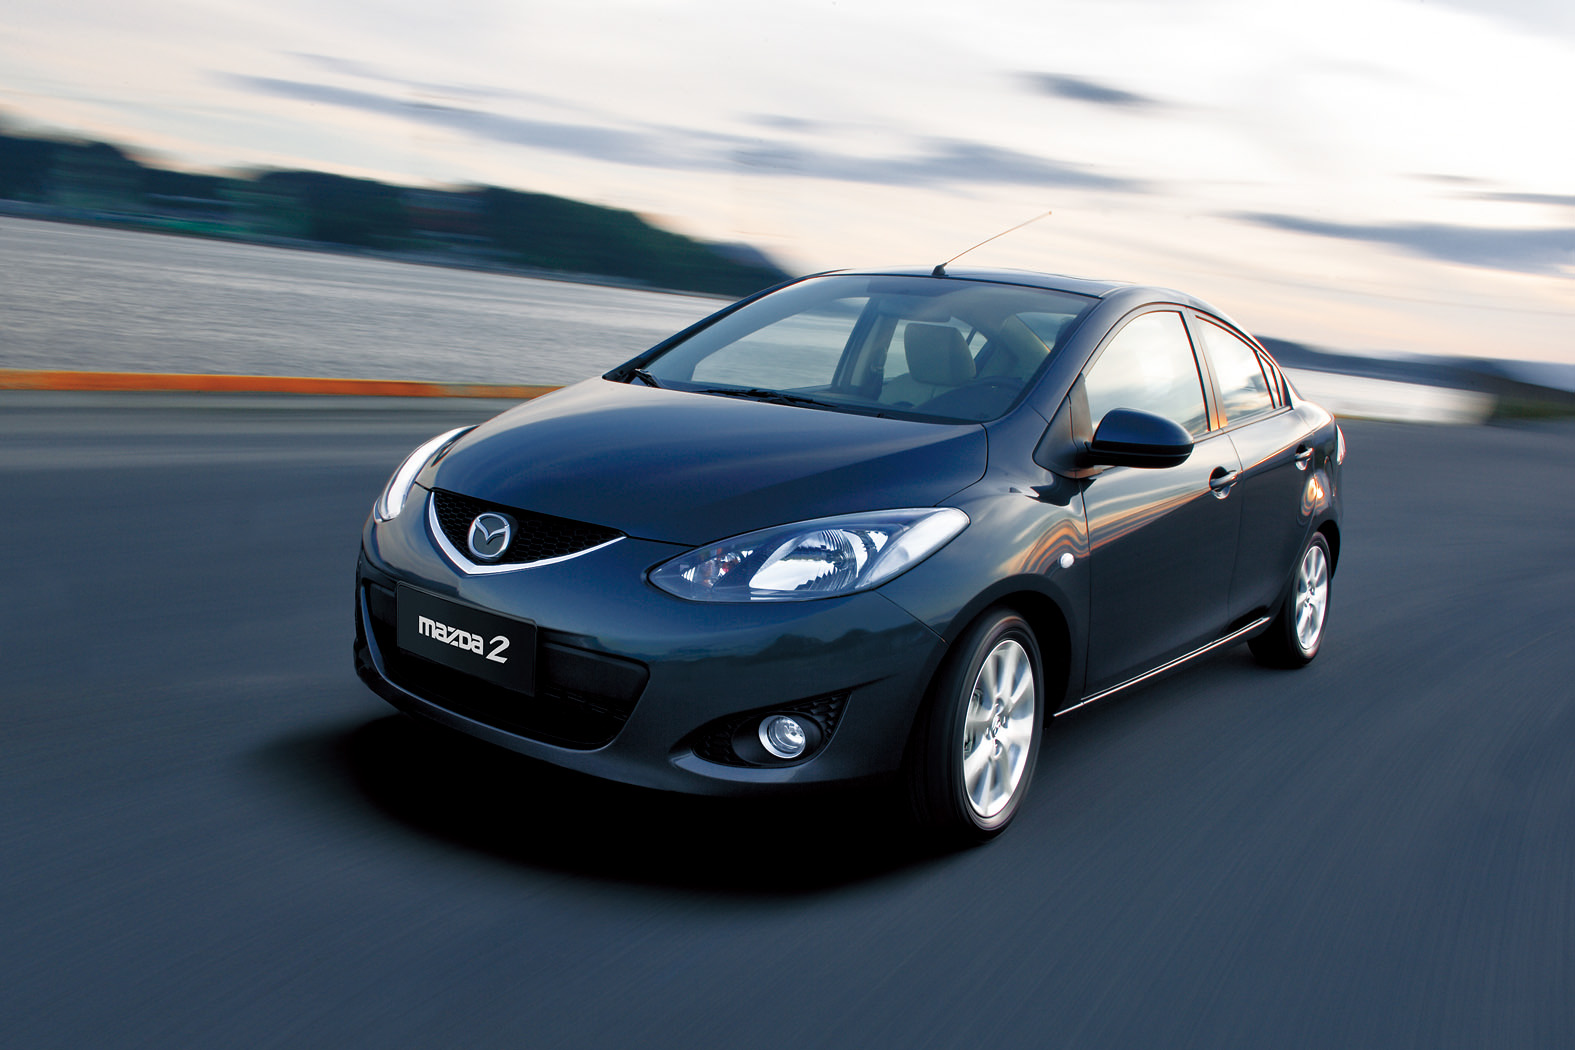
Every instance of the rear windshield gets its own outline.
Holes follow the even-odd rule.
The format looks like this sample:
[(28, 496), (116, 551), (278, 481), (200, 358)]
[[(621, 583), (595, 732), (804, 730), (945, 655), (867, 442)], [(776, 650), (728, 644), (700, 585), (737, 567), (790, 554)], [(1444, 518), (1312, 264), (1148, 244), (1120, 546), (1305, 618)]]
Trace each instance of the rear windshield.
[(661, 386), (726, 396), (745, 396), (835, 410), (955, 422), (992, 420), (1004, 413), (1031, 383), (1094, 300), (1086, 296), (1027, 287), (948, 278), (873, 276), (833, 276), (802, 281), (741, 308), (644, 362), (645, 371)]

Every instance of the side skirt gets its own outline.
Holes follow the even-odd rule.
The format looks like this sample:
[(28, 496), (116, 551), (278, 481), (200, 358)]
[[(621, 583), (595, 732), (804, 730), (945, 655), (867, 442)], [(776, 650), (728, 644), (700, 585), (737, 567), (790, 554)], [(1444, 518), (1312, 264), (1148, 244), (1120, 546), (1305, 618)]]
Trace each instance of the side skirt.
[(1056, 712), (1052, 717), (1058, 717), (1165, 673), (1195, 659), (1235, 642), (1267, 625), (1272, 619), (1268, 616), (1263, 616), (1232, 633), (1194, 651), (1177, 658), (1124, 682), (1088, 696), (1072, 706)]

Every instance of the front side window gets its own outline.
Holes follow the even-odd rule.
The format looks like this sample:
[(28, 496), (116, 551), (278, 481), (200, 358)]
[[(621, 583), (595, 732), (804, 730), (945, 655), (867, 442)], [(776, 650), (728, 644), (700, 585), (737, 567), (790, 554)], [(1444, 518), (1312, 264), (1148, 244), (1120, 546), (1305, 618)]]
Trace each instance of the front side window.
[(1262, 365), (1255, 350), (1235, 334), (1205, 318), (1198, 329), (1217, 382), (1227, 426), (1274, 410), (1274, 405)]
[(1200, 374), (1182, 315), (1173, 311), (1158, 311), (1142, 314), (1125, 325), (1108, 344), (1084, 377), (1091, 424), (1096, 430), (1105, 413), (1118, 407), (1149, 412), (1170, 419), (1197, 436), (1207, 431), (1207, 416)]
[(1015, 403), (1052, 356), (1062, 332), (1069, 332), (1095, 300), (1086, 296), (1038, 288), (950, 278), (836, 275), (803, 281), (744, 306), (646, 361), (643, 368), (662, 386), (710, 394), (776, 399), (826, 409), (951, 422), (996, 419)]

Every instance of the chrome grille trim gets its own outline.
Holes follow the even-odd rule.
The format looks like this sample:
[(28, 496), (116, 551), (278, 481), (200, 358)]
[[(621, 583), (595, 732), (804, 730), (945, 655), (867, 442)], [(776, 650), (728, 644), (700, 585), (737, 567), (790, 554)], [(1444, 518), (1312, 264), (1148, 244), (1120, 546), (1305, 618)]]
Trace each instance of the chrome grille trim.
[(437, 517), (435, 495), (429, 490), (426, 499), (428, 529), (437, 546), (456, 568), (468, 575), (486, 575), (527, 570), (560, 563), (603, 549), (625, 538), (620, 536), (573, 553), (537, 561), (486, 565), (474, 562), (452, 544), (445, 534)]

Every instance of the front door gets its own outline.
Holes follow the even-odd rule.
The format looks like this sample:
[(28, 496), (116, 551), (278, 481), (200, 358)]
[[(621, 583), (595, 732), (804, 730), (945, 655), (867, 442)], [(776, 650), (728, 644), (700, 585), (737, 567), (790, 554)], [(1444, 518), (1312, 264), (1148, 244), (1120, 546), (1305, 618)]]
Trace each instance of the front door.
[(1126, 408), (1152, 412), (1175, 421), (1194, 434), (1195, 448), (1185, 463), (1169, 468), (1109, 467), (1087, 481), (1084, 496), (1090, 539), (1090, 613), (1085, 696), (1110, 688), (1219, 637), (1228, 621), (1228, 599), (1240, 519), (1240, 501), (1231, 498), (1231, 487), (1217, 488), (1212, 482), (1237, 474), (1241, 465), (1229, 436), (1210, 431), (1199, 369), (1182, 317), (1176, 311), (1160, 310), (1137, 315), (1114, 334), (1083, 375), (1090, 422), (1094, 429), (1109, 409)]

